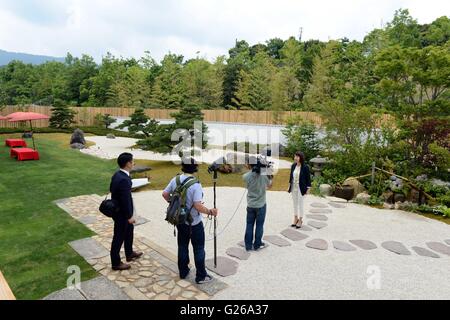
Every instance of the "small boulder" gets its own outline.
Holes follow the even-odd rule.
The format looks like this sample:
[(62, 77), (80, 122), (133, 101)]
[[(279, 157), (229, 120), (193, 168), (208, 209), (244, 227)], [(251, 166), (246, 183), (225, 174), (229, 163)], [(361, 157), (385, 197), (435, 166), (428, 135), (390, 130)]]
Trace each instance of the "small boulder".
[(409, 211), (407, 210), (413, 206), (414, 205), (410, 202), (407, 201), (403, 202), (396, 202), (395, 205), (395, 209), (398, 210)]
[(84, 132), (81, 130), (77, 128), (73, 133), (71, 137), (70, 144), (80, 144), (85, 145), (86, 143), (84, 136)]
[(400, 202), (404, 202), (406, 199), (405, 195), (402, 193), (395, 193), (394, 196), (394, 203)]
[(110, 133), (111, 134), (107, 134), (107, 138), (110, 139), (116, 139), (116, 136), (115, 135)]
[(391, 191), (387, 191), (382, 194), (382, 195), (386, 203), (393, 203), (394, 197), (394, 193)]
[(425, 203), (426, 199), (424, 194), (420, 195), (420, 192), (417, 190), (413, 188), (414, 189), (411, 189), (408, 199), (410, 202), (415, 203)]
[(370, 197), (370, 195), (366, 192), (362, 192), (364, 193), (359, 193), (356, 197), (356, 202), (363, 204), (368, 204)]
[(393, 204), (388, 203), (384, 203), (383, 206), (384, 209), (392, 210), (395, 209), (395, 205)]
[(365, 192), (366, 190), (362, 184), (357, 179), (353, 178), (348, 178), (348, 179), (344, 181), (343, 185), (345, 186), (349, 186), (353, 187), (354, 191), (354, 195), (356, 195)]
[(323, 196), (331, 196), (333, 193), (333, 189), (331, 185), (327, 184), (322, 184), (319, 186), (320, 194)]

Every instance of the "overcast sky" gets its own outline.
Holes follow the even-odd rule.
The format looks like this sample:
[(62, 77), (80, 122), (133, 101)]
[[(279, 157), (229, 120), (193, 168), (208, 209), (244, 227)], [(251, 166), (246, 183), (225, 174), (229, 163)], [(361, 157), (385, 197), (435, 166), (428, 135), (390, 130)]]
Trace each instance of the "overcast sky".
[(234, 44), (236, 39), (243, 39), (253, 44), (275, 37), (286, 39), (291, 36), (297, 36), (303, 27), (303, 39), (318, 39), (323, 40), (346, 37), (353, 39), (362, 40), (369, 31), (392, 19), (394, 11), (399, 8), (408, 8), (413, 17), (421, 23), (428, 23), (443, 15), (450, 15), (450, 1), (446, 0), (245, 0), (166, 0), (162, 1), (144, 0), (0, 0), (0, 49), (11, 51), (58, 56), (65, 56), (68, 51), (77, 56), (86, 53), (93, 56), (98, 62), (107, 51), (119, 56), (140, 58), (147, 49), (158, 61), (168, 52), (183, 54), (187, 58), (194, 57), (198, 54), (211, 60), (219, 55), (226, 54)]

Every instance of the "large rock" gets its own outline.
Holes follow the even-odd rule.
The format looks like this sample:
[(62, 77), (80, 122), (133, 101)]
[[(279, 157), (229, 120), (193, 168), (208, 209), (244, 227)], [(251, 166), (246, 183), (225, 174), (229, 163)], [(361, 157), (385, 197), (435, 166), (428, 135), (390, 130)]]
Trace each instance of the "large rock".
[(73, 133), (71, 137), (70, 143), (71, 145), (74, 144), (78, 143), (79, 144), (85, 145), (86, 143), (84, 136), (84, 132), (81, 130), (77, 128)]
[(426, 199), (425, 195), (422, 192), (422, 195), (419, 194), (421, 193), (417, 190), (413, 188), (412, 188), (408, 198), (409, 201), (413, 203), (425, 203)]
[(400, 202), (404, 202), (406, 199), (405, 195), (402, 193), (395, 193), (394, 196), (394, 203)]
[(362, 192), (364, 193), (359, 193), (356, 197), (356, 202), (363, 204), (368, 204), (370, 197), (370, 195), (366, 192)]
[(343, 185), (345, 186), (349, 186), (353, 187), (355, 196), (358, 194), (365, 192), (366, 190), (364, 187), (357, 179), (353, 178), (348, 178), (348, 179), (344, 181)]
[(333, 192), (332, 186), (328, 184), (322, 184), (319, 186), (320, 194), (323, 196), (331, 196)]
[(116, 139), (116, 136), (115, 135), (110, 133), (111, 134), (107, 134), (107, 138), (110, 139)]
[(382, 195), (384, 199), (385, 202), (388, 203), (393, 203), (394, 197), (394, 193), (391, 191), (387, 191), (382, 194)]
[(219, 170), (224, 173), (240, 173), (246, 170), (246, 164), (247, 156), (243, 154), (232, 153), (228, 153), (225, 158), (225, 164), (223, 164)]
[(404, 202), (396, 202), (395, 205), (395, 209), (397, 210), (401, 210), (408, 211), (408, 209), (412, 207), (413, 204), (410, 202), (406, 201)]
[(78, 143), (74, 143), (70, 145), (72, 149), (76, 149), (81, 150), (86, 148), (87, 147), (83, 144)]
[(393, 204), (388, 203), (384, 203), (383, 206), (384, 209), (392, 210), (395, 209), (395, 205)]

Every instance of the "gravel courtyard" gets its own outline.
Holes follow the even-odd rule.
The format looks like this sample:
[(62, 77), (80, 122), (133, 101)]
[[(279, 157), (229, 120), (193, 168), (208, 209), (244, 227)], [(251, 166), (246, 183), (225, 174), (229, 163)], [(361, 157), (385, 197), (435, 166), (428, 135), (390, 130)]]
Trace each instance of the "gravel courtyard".
[[(441, 222), (425, 218), (418, 215), (396, 210), (388, 211), (355, 204), (344, 204), (345, 208), (336, 208), (329, 205), (331, 198), (325, 199), (308, 195), (305, 204), (306, 213), (323, 211), (330, 212), (304, 218), (307, 230), (299, 231), (308, 238), (294, 242), (279, 233), (287, 229), (292, 222), (291, 196), (284, 192), (268, 192), (268, 211), (265, 226), (265, 235), (277, 235), (285, 241), (289, 242), (289, 246), (283, 247), (270, 243), (268, 248), (260, 252), (252, 252), (250, 258), (244, 261), (232, 257), (239, 265), (236, 275), (220, 278), (230, 286), (215, 296), (216, 299), (450, 299), (450, 281), (448, 275), (450, 264), (450, 226)], [(218, 206), (220, 213), (218, 232), (218, 255), (227, 257), (226, 250), (233, 247), (239, 248), (238, 242), (242, 241), (244, 236), (246, 205), (244, 188), (218, 188)], [(173, 228), (164, 221), (165, 203), (161, 197), (161, 191), (145, 191), (134, 195), (138, 215), (148, 218), (151, 222), (136, 228), (138, 233), (176, 254), (176, 240), (173, 234)], [(213, 257), (212, 228), (210, 222), (206, 227), (206, 242), (207, 259)], [(211, 206), (213, 197), (211, 188), (205, 188), (206, 205)], [(367, 250), (363, 249), (367, 244), (355, 242), (351, 240), (366, 240), (377, 248)], [(334, 248), (335, 241), (355, 251), (344, 251)], [(321, 250), (310, 248), (318, 244)], [(432, 247), (440, 252), (429, 249), (430, 242)], [(309, 242), (314, 239), (321, 239), (317, 241)], [(237, 208), (242, 198), (242, 204)]]

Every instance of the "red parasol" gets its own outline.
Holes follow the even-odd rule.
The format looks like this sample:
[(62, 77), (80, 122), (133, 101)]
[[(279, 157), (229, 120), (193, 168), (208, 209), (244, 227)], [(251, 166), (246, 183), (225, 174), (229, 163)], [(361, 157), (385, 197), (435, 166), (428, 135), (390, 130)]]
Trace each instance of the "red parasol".
[(6, 117), (0, 116), (0, 120), (8, 120), (8, 118)]
[[(33, 130), (32, 123), (32, 121), (37, 120), (45, 120), (50, 118), (49, 116), (42, 114), (30, 112), (16, 112), (6, 116), (9, 122), (18, 122), (29, 121), (30, 125), (31, 131)], [(35, 147), (34, 136), (32, 136), (33, 144), (33, 148), (36, 149)]]

